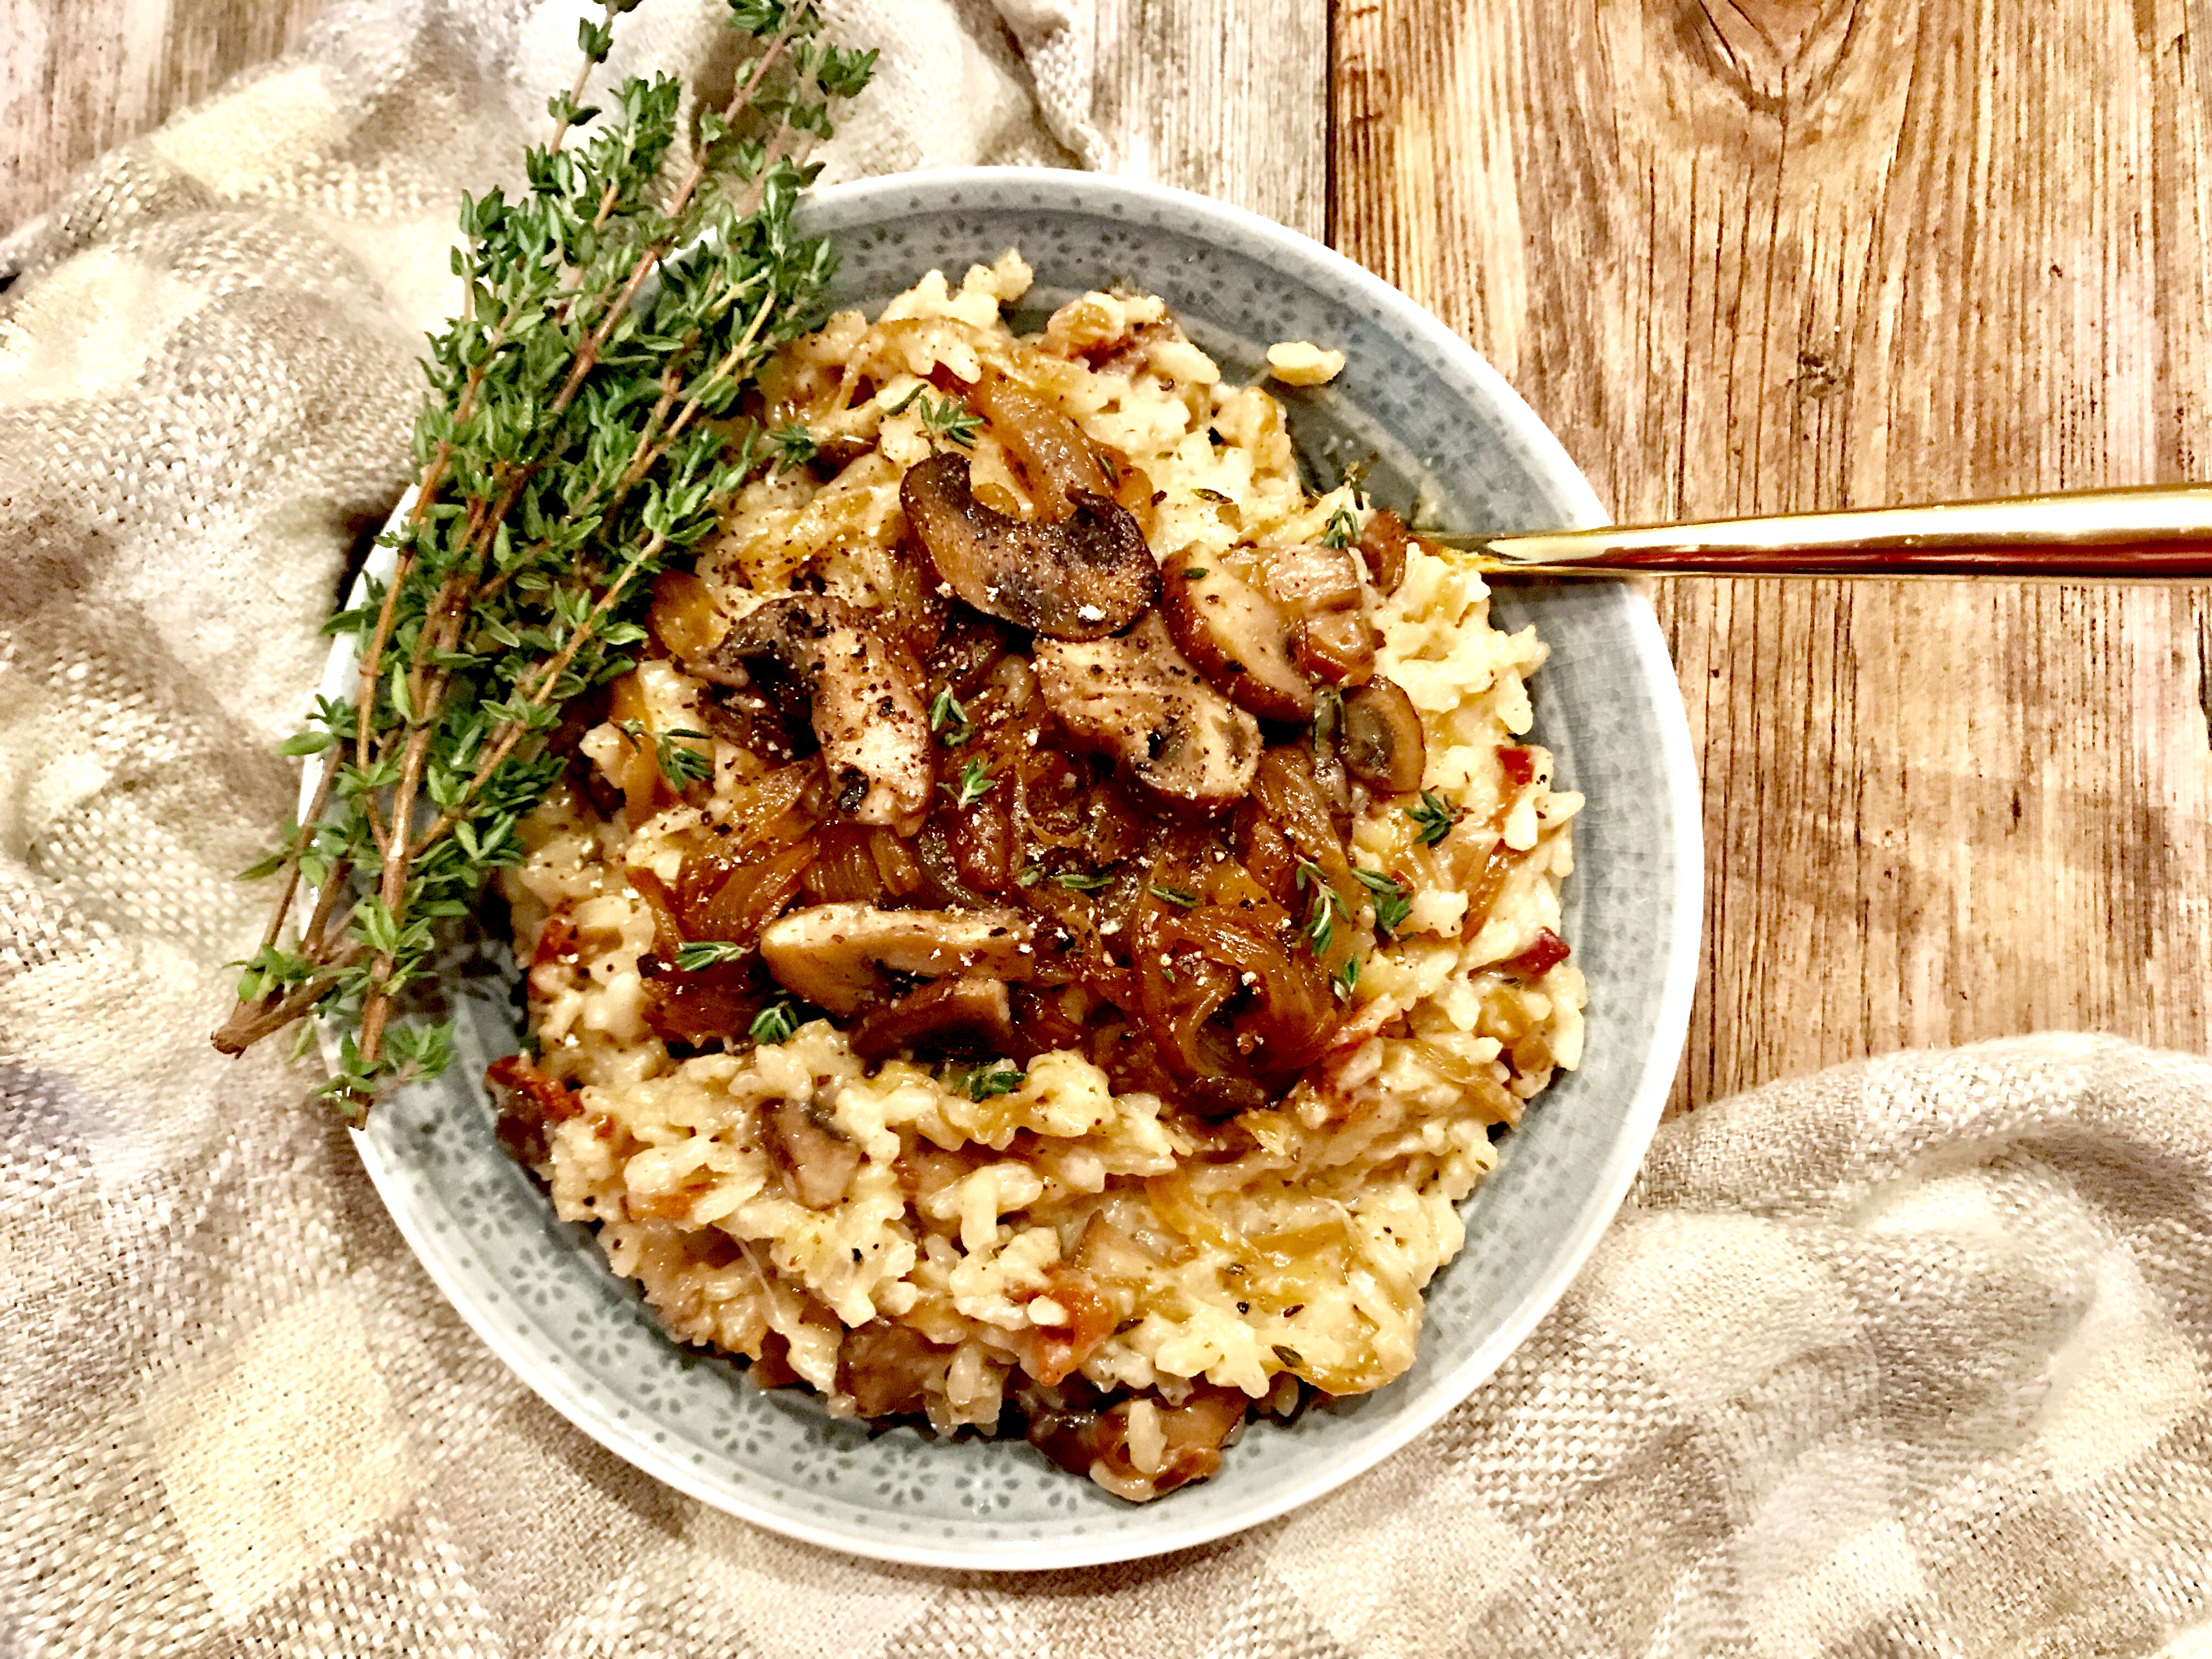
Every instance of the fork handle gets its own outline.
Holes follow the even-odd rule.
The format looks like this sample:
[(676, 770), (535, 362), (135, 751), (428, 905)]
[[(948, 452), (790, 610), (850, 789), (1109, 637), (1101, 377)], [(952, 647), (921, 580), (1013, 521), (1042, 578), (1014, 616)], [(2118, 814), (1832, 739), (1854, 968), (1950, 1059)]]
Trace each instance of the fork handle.
[(2187, 484), (2056, 494), (1998, 500), (1756, 517), (1639, 527), (1611, 526), (1501, 536), (1424, 534), (1425, 538), (1472, 551), (1486, 572), (1572, 575), (1626, 574), (1828, 577), (1975, 576), (2144, 580), (2212, 580), (2212, 485)]

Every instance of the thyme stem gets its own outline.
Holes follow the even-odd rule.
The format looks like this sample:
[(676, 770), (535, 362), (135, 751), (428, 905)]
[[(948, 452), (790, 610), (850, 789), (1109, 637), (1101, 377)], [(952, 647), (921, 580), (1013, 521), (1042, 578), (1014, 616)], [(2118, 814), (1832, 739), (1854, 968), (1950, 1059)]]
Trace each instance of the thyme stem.
[[(726, 103), (698, 117), (688, 159), (667, 188), (665, 165), (679, 137), (680, 88), (663, 76), (623, 82), (617, 118), (576, 138), (600, 113), (580, 102), (632, 0), (607, 0), (578, 27), (581, 61), (569, 89), (550, 99), (550, 140), (526, 156), (528, 191), (465, 201), (454, 271), (465, 288), (457, 318), (431, 344), (432, 394), (416, 425), (419, 471), (411, 508), (386, 536), (393, 567), (331, 626), (357, 641), (352, 702), (326, 701), (287, 753), (320, 753), (322, 771), (305, 818), (257, 871), (282, 875), (282, 890), (216, 1044), (234, 1054), (311, 1012), (335, 1019), (343, 1031), (338, 1073), (322, 1092), (356, 1117), (386, 1088), (445, 1064), (449, 1030), (402, 1016), (397, 997), (430, 972), (439, 934), (463, 918), (491, 873), (520, 857), (517, 825), (566, 764), (544, 742), (568, 699), (630, 670), (647, 579), (713, 528), (727, 501), (775, 453), (757, 432), (727, 441), (722, 423), (766, 355), (805, 328), (830, 270), (827, 250), (790, 228), (812, 138), (830, 132), (829, 106), (866, 85), (874, 58), (824, 42), (814, 0), (729, 0), (732, 20), (758, 47)], [(316, 888), (312, 914), (285, 943), (304, 882)]]

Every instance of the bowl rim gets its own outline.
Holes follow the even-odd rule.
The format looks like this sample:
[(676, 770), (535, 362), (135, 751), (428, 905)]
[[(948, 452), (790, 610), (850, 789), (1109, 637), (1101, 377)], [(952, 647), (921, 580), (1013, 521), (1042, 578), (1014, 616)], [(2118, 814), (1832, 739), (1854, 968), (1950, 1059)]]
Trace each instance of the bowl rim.
[[(1352, 1482), (1428, 1430), (1494, 1374), (1566, 1291), (1611, 1224), (1655, 1134), (1686, 1037), (1698, 957), (1704, 884), (1702, 808), (1686, 708), (1655, 613), (1646, 603), (1628, 610), (1632, 660), (1656, 706), (1674, 872), (1672, 908), (1680, 924), (1662, 964), (1657, 1012), (1621, 1133), (1611, 1145), (1578, 1224), (1563, 1238), (1535, 1288), (1481, 1346), (1429, 1382), (1422, 1399), (1352, 1455), (1310, 1474), (1277, 1484), (1229, 1512), (1178, 1525), (1170, 1504), (1152, 1510), (1162, 1523), (1140, 1537), (1074, 1538), (1046, 1546), (954, 1545), (860, 1535), (750, 1502), (741, 1487), (718, 1482), (611, 1419), (571, 1375), (545, 1370), (507, 1338), (480, 1299), (481, 1286), (452, 1267), (401, 1198), (399, 1178), (374, 1142), (358, 1127), (351, 1138), (374, 1188), (417, 1261), (473, 1333), (539, 1398), (600, 1446), (665, 1485), (753, 1525), (848, 1556), (936, 1569), (1035, 1572), (1142, 1560), (1211, 1543), (1278, 1518)], [(1568, 501), (1569, 528), (1610, 522), (1594, 490), (1559, 440), (1498, 371), (1431, 311), (1363, 266), (1309, 237), (1243, 208), (1174, 186), (1071, 169), (974, 166), (886, 174), (821, 186), (810, 192), (804, 211), (865, 211), (879, 198), (911, 208), (915, 191), (1019, 185), (1053, 198), (1031, 204), (1059, 211), (1096, 212), (1102, 202), (1210, 218), (1297, 264), (1318, 268), (1389, 307), (1419, 343), (1474, 381)], [(341, 696), (355, 683), (349, 641), (335, 640), (320, 690)], [(392, 553), (380, 544), (362, 576), (389, 573)], [(309, 804), (319, 767), (305, 767), (300, 811)], [(411, 486), (392, 511), (395, 522), (414, 496)]]

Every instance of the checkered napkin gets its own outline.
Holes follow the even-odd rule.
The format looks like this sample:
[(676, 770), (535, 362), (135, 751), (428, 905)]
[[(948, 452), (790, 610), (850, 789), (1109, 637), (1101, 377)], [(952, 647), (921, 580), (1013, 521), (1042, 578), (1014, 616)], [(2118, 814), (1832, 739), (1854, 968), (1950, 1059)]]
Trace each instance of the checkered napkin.
[[(1626, 1213), (1565, 1303), (1492, 1382), (1423, 1440), (1336, 1496), (1273, 1526), (1190, 1555), (1126, 1568), (1013, 1579), (877, 1568), (762, 1533), (657, 1486), (565, 1425), (465, 1330), (401, 1245), (334, 1121), (298, 1104), (309, 1078), (265, 1053), (225, 1063), (205, 1043), (259, 903), (231, 882), (292, 798), (292, 770), (270, 756), (313, 683), (341, 562), (398, 493), (419, 334), (449, 303), (444, 252), (458, 190), (508, 175), (541, 89), (564, 77), (574, 9), (507, 0), (367, 2), (331, 17), (298, 55), (104, 161), (58, 210), (0, 249), (14, 280), (0, 295), (0, 1656), (1006, 1656), (2212, 1655), (2212, 1065), (2084, 1039), (2051, 1038), (1887, 1060), (1771, 1089), (1668, 1126)], [(828, 159), (843, 173), (954, 161), (1090, 158), (1086, 20), (1070, 1), (842, 0), (838, 33), (887, 46), (881, 79)], [(650, 0), (618, 35), (617, 62), (727, 70), (711, 0)]]

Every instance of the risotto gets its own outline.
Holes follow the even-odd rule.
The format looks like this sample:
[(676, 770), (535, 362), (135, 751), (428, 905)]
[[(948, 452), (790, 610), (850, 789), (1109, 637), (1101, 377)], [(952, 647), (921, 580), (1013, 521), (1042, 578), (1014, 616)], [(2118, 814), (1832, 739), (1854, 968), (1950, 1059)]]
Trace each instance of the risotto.
[[(1413, 1360), (1427, 1282), (1464, 1243), (1457, 1212), (1530, 1098), (1579, 1055), (1583, 983), (1557, 929), (1577, 795), (1551, 789), (1551, 757), (1525, 741), (1540, 641), (1492, 627), (1484, 582), (1347, 486), (1316, 496), (1301, 485), (1281, 406), (1262, 386), (1230, 385), (1154, 296), (1092, 292), (1018, 337), (1003, 317), (1030, 276), (1013, 253), (953, 284), (934, 271), (874, 319), (843, 313), (775, 360), (750, 423), (775, 444), (780, 468), (748, 489), (693, 570), (661, 576), (636, 665), (556, 738), (573, 757), (505, 879), (526, 975), (532, 1050), (493, 1066), (505, 1137), (680, 1339), (744, 1358), (760, 1383), (811, 1387), (835, 1413), (1024, 1435), (1057, 1463), (1134, 1501), (1211, 1474), (1249, 1416), (1384, 1386)], [(1333, 377), (1342, 359), (1298, 341), (1270, 354), (1286, 384)]]

